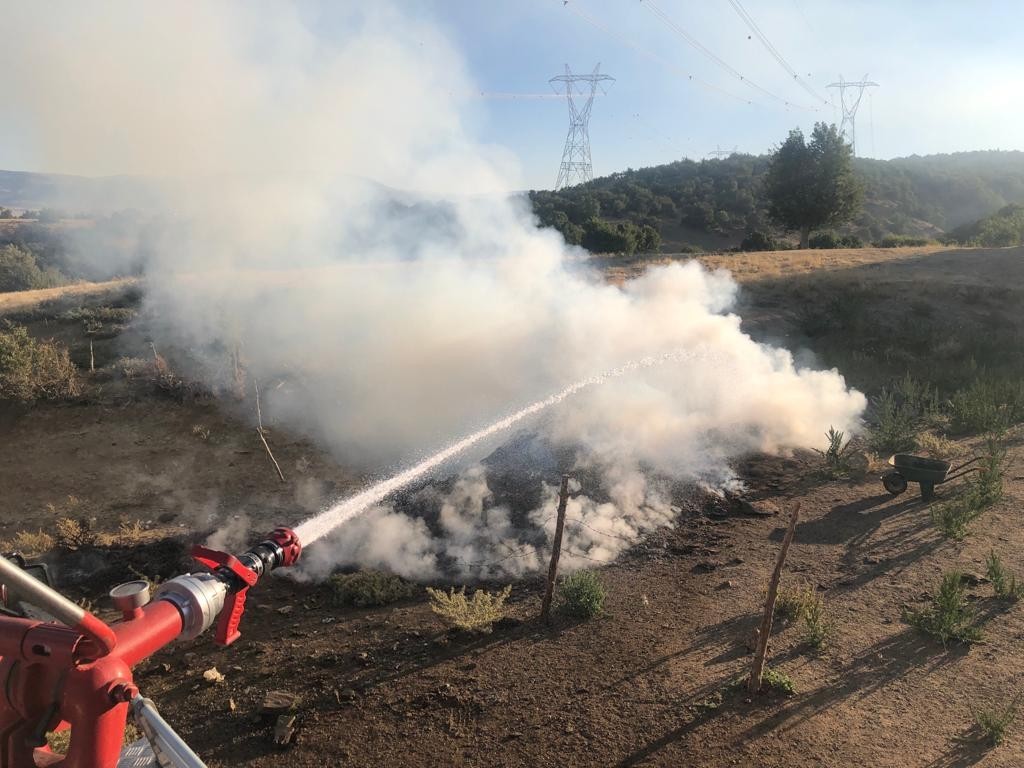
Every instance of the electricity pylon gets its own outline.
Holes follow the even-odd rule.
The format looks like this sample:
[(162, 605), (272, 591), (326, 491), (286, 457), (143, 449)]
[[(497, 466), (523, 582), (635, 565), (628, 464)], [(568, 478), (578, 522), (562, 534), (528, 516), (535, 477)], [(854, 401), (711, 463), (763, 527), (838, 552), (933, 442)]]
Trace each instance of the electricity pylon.
[(735, 145), (733, 150), (723, 150), (719, 145), (715, 145), (717, 146), (716, 150), (709, 151), (706, 155), (715, 157), (717, 159), (721, 159), (729, 157), (737, 152), (737, 148)]
[[(599, 83), (603, 81), (614, 81), (615, 78), (605, 74), (599, 74), (600, 62), (590, 75), (580, 75), (572, 73), (568, 64), (565, 65), (565, 74), (551, 78), (550, 83), (565, 83), (565, 93), (569, 108), (570, 124), (555, 189), (591, 181), (593, 177), (589, 139), (588, 126), (593, 100)], [(582, 92), (577, 94), (574, 87), (576, 83), (589, 83), (589, 94), (584, 87)], [(578, 108), (574, 98), (576, 95), (587, 98), (582, 108)]]
[[(835, 88), (839, 90), (840, 103), (842, 111), (842, 120), (839, 132), (848, 136), (854, 156), (856, 156), (855, 123), (856, 113), (866, 88), (871, 87), (879, 87), (878, 83), (867, 80), (867, 74), (865, 74), (861, 81), (845, 81), (841, 74), (839, 81), (828, 85), (827, 88)], [(856, 97), (851, 96), (849, 101), (844, 97), (847, 89), (856, 91)]]

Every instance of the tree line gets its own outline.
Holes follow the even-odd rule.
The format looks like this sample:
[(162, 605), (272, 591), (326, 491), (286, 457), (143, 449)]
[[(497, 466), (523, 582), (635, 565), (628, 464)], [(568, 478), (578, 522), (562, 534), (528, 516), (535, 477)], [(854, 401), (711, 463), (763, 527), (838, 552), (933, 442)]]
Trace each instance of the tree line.
[[(813, 227), (807, 242), (851, 244), (931, 240), (1014, 202), (1024, 202), (1024, 153), (994, 151), (911, 157), (885, 161), (861, 158), (839, 160), (831, 126), (817, 126), (802, 149), (791, 141), (800, 141), (791, 135), (772, 156), (735, 155), (719, 160), (682, 160), (653, 167), (619, 172), (573, 188), (528, 193), (539, 223), (559, 229), (569, 242), (595, 250), (582, 241), (586, 232), (621, 223), (650, 228), (667, 239), (691, 234), (713, 236), (726, 247), (751, 238), (776, 245), (786, 238), (787, 229), (772, 213), (772, 200), (766, 185), (773, 159), (783, 155), (806, 157), (829, 142), (829, 151), (852, 173), (841, 176), (848, 191), (860, 186), (859, 202), (848, 209), (848, 216)], [(827, 228), (814, 234), (820, 225)]]

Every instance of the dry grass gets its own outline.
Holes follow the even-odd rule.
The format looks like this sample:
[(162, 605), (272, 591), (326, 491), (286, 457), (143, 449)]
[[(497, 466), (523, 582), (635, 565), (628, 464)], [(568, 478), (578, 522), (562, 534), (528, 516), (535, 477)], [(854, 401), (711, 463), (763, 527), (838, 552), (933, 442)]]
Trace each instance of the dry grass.
[(19, 531), (11, 539), (0, 542), (0, 551), (7, 552), (17, 552), (29, 558), (37, 557), (51, 550), (54, 546), (54, 538), (48, 533), (41, 530), (35, 532), (29, 531)]
[(697, 261), (709, 269), (728, 269), (739, 283), (765, 279), (842, 269), (911, 258), (950, 249), (946, 246), (934, 245), (925, 247), (841, 249), (813, 249), (782, 251), (723, 253), (641, 260), (626, 264), (611, 266), (605, 271), (609, 281), (618, 284), (637, 276), (650, 266), (675, 262)]
[(32, 309), (46, 302), (73, 297), (83, 297), (100, 295), (110, 292), (112, 293), (139, 283), (136, 278), (124, 278), (106, 282), (94, 283), (85, 282), (61, 287), (16, 292), (0, 293), (0, 316)]

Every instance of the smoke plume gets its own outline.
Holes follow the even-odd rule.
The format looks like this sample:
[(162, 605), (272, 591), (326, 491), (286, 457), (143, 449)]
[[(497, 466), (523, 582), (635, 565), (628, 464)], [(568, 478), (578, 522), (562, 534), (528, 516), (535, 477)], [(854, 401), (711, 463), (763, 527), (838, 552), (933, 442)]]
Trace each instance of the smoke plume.
[[(63, 5), (60, 14), (27, 2), (6, 9), (0, 73), (7, 108), (27, 122), (39, 168), (90, 174), (139, 174), (150, 178), (161, 206), (129, 245), (145, 257), (147, 309), (160, 320), (164, 342), (188, 351), (193, 375), (214, 386), (230, 386), (235, 349), (250, 376), (275, 384), (263, 393), (264, 418), (315, 438), (345, 464), (384, 476), (554, 391), (628, 361), (682, 351), (678, 359), (588, 388), (526, 425), (549, 445), (573, 451), (576, 469), (594, 480), (570, 501), (567, 562), (570, 567), (611, 559), (645, 533), (673, 521), (668, 481), (726, 482), (730, 457), (819, 444), (826, 428), (855, 429), (864, 401), (836, 372), (799, 369), (788, 351), (754, 343), (730, 311), (738, 288), (728, 275), (691, 264), (660, 267), (621, 287), (608, 285), (552, 230), (537, 229), (523, 201), (508, 194), (520, 185), (510, 153), (477, 141), (467, 131), (474, 107), (457, 96), (475, 91), (458, 53), (438, 29), (385, 3), (364, 4), (325, 20), (282, 4), (111, 2)], [(539, 502), (527, 513), (496, 501), (481, 461), (500, 441), (489, 441), (464, 456), (460, 474), (448, 490), (422, 489), (420, 501), (436, 512), (430, 522), (388, 504), (371, 508), (307, 553), (309, 572), (317, 576), (337, 565), (370, 565), (425, 579), (450, 570), (487, 576), (517, 574), (537, 568), (551, 529), (557, 488), (539, 479)], [(106, 254), (83, 244), (81, 256), (102, 264)]]

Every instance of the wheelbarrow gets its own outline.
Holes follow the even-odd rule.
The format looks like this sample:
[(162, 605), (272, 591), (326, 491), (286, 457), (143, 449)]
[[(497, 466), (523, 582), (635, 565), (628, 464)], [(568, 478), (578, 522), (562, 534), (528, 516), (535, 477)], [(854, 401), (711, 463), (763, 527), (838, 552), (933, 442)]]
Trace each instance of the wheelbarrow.
[(980, 468), (972, 465), (981, 460), (982, 456), (977, 456), (964, 463), (952, 468), (949, 462), (906, 454), (895, 454), (889, 458), (888, 464), (894, 468), (886, 471), (881, 477), (882, 484), (889, 493), (895, 496), (899, 495), (907, 490), (908, 482), (916, 482), (920, 484), (922, 500), (928, 501), (933, 497), (935, 486), (966, 475)]

